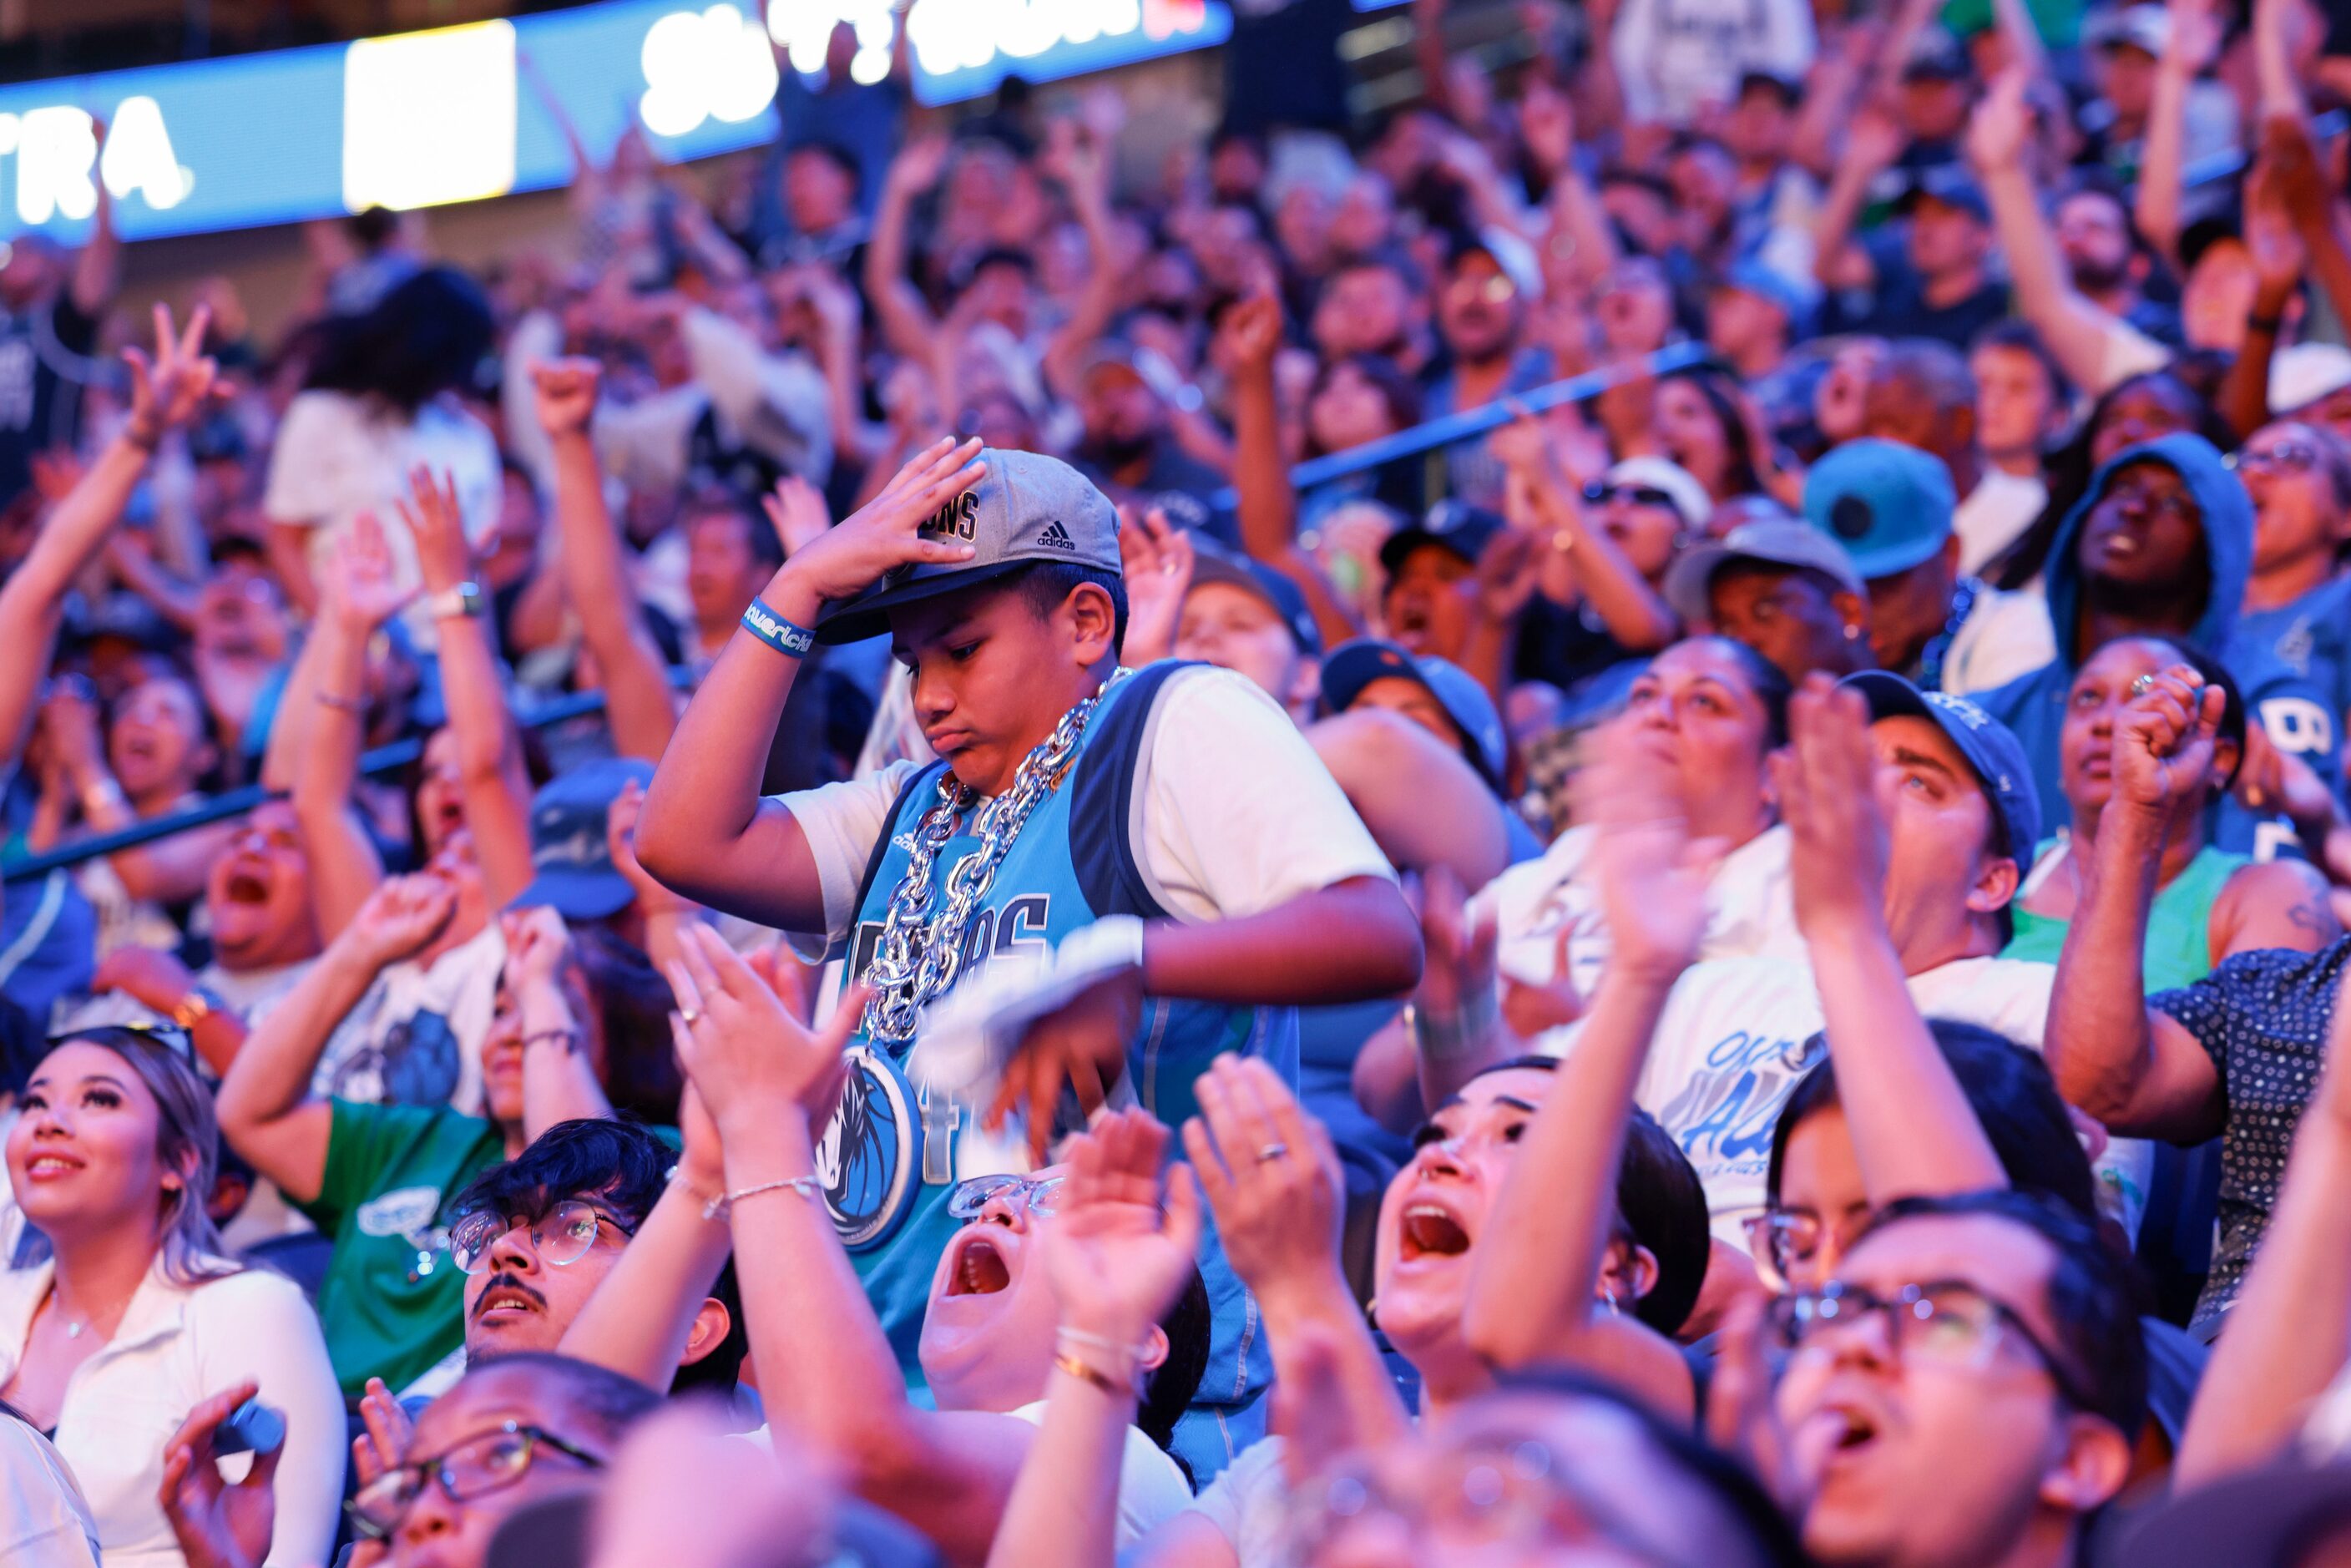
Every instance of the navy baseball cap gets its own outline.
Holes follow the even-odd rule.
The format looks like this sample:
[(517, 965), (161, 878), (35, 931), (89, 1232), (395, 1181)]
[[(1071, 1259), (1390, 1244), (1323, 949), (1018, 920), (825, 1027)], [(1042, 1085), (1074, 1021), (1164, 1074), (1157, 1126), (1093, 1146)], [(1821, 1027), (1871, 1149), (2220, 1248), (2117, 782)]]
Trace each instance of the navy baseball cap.
[(816, 641), (829, 644), (860, 641), (888, 632), (888, 610), (979, 584), (1039, 561), (1063, 562), (1121, 575), (1116, 510), (1101, 490), (1067, 463), (1040, 454), (984, 448), (977, 455), (987, 473), (971, 489), (952, 500), (919, 527), (926, 538), (972, 545), (977, 554), (967, 562), (914, 564), (897, 569), (854, 598), (830, 607), (818, 618)]
[(655, 771), (653, 764), (639, 758), (603, 758), (561, 774), (536, 792), (529, 818), (533, 871), (532, 882), (512, 901), (511, 907), (550, 906), (567, 920), (597, 920), (617, 915), (635, 898), (635, 889), (612, 863), (606, 839), (610, 808), (630, 780), (648, 786)]
[(1448, 499), (1431, 507), (1419, 523), (1396, 531), (1383, 543), (1379, 555), (1381, 566), (1393, 577), (1407, 557), (1424, 545), (1436, 543), (1473, 566), (1494, 538), (1508, 526), (1504, 518), (1491, 510)]
[(1916, 447), (1878, 438), (1861, 438), (1838, 445), (1812, 467), (1804, 482), (1802, 500), (1806, 521), (1842, 545), (1865, 580), (1887, 578), (1918, 566), (1941, 550), (1952, 533), (1957, 495), (1947, 465)]
[(1192, 585), (1220, 584), (1234, 587), (1259, 599), (1272, 609), (1290, 633), (1301, 654), (1319, 658), (1323, 646), (1320, 632), (1301, 589), (1286, 577), (1254, 559), (1233, 555), (1203, 536), (1195, 536)]
[(1372, 682), (1391, 676), (1415, 681), (1432, 695), (1461, 734), (1463, 754), (1492, 789), (1500, 794), (1506, 758), (1506, 737), (1498, 708), (1477, 680), (1453, 664), (1433, 655), (1416, 657), (1397, 644), (1382, 639), (1362, 638), (1343, 644), (1326, 656), (1322, 667), (1322, 695), (1326, 706), (1333, 714), (1346, 711)]
[(1923, 201), (1931, 201), (1964, 214), (1980, 225), (1990, 225), (1992, 221), (1989, 200), (1980, 184), (1961, 172), (1934, 171), (1917, 177), (1896, 202), (1896, 212), (1907, 215)]
[(1873, 722), (1895, 716), (1917, 716), (1930, 720), (1951, 739), (1974, 773), (2003, 832), (2005, 852), (2022, 867), (2029, 863), (2039, 840), (2041, 816), (2029, 761), (2012, 731), (1971, 701), (1938, 693), (1924, 693), (1899, 674), (1881, 670), (1853, 674), (1839, 684), (1862, 694)]

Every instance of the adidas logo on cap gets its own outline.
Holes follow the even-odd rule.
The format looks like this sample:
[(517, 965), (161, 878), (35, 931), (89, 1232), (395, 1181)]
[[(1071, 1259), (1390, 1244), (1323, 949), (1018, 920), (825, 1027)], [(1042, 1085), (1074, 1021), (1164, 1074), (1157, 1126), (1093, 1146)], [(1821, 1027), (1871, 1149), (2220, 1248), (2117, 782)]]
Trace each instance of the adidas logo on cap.
[(1060, 520), (1048, 521), (1039, 537), (1038, 543), (1042, 547), (1055, 549), (1074, 553), (1077, 547)]

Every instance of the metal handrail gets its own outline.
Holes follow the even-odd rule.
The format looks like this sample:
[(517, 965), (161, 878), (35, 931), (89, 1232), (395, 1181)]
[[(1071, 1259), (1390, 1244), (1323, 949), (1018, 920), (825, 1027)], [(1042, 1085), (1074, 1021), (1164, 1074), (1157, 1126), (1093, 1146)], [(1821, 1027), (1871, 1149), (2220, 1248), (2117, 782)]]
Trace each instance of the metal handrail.
[[(135, 823), (111, 832), (77, 840), (0, 868), (0, 883), (11, 884), (46, 877), (49, 873), (151, 842), (247, 812), (268, 800), (284, 798), (284, 793), (256, 784), (224, 791), (186, 809)], [(566, 695), (536, 706), (517, 718), (524, 728), (538, 728), (603, 710), (602, 692)], [(413, 761), (423, 752), (423, 739), (413, 736), (362, 753), (357, 766), (361, 777), (391, 772)]]
[[(1537, 414), (1567, 402), (1583, 401), (1626, 381), (1663, 374), (1707, 362), (1709, 356), (1702, 343), (1685, 342), (1669, 345), (1642, 358), (1584, 372), (1423, 423), (1380, 440), (1301, 463), (1290, 469), (1290, 483), (1299, 491), (1349, 475), (1374, 469), (1442, 447), (1457, 444), (1510, 423), (1519, 406)], [(1229, 511), (1238, 505), (1238, 491), (1229, 486), (1211, 497), (1213, 506)]]

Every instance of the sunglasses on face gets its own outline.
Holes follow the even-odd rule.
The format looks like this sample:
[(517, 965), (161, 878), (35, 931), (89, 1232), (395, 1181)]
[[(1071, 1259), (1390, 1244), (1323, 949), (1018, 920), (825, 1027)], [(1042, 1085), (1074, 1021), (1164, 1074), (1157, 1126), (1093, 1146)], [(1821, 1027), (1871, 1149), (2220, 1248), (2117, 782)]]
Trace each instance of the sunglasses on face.
[(1596, 481), (1585, 486), (1584, 498), (1590, 504), (1598, 506), (1619, 500), (1634, 506), (1671, 507), (1675, 505), (1673, 497), (1662, 490), (1652, 486), (1635, 485), (1610, 485), (1604, 482)]
[(2083, 1410), (2096, 1410), (2099, 1405), (2019, 1312), (1965, 1281), (1945, 1280), (1904, 1285), (1886, 1295), (1864, 1286), (1834, 1281), (1816, 1289), (1778, 1296), (1770, 1306), (1767, 1323), (1782, 1345), (1795, 1354), (1823, 1352), (1834, 1333), (1853, 1330), (1874, 1315), (1885, 1320), (1889, 1351), (1898, 1364), (1929, 1363), (1966, 1369), (1981, 1367), (2004, 1339), (2017, 1342), (2040, 1362), (2067, 1402)]
[(998, 1174), (970, 1178), (957, 1184), (951, 1191), (948, 1201), (949, 1217), (964, 1222), (977, 1218), (990, 1202), (999, 1199), (1009, 1205), (1017, 1202), (1033, 1216), (1054, 1213), (1066, 1178), (1061, 1176), (1035, 1178), (1015, 1174)]
[[(561, 1267), (575, 1262), (595, 1246), (601, 1226), (610, 1225), (625, 1239), (632, 1234), (630, 1228), (582, 1200), (571, 1199), (561, 1203), (528, 1226), (532, 1250), (542, 1263)], [(452, 1258), (465, 1275), (478, 1274), (486, 1268), (490, 1251), (498, 1240), (523, 1228), (523, 1222), (488, 1210), (477, 1210), (458, 1220), (449, 1230), (448, 1246)]]
[(462, 1441), (438, 1456), (387, 1470), (360, 1490), (346, 1506), (357, 1533), (367, 1540), (388, 1540), (427, 1485), (437, 1482), (453, 1502), (463, 1504), (518, 1483), (528, 1471), (542, 1448), (559, 1453), (592, 1470), (604, 1468), (604, 1459), (536, 1426), (508, 1420), (492, 1431)]

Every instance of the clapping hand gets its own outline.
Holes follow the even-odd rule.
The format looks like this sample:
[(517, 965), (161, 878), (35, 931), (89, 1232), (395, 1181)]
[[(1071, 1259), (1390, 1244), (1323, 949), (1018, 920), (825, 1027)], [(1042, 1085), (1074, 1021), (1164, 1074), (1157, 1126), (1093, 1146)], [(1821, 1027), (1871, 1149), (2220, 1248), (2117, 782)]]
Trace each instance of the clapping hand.
[(851, 988), (822, 1029), (813, 1031), (790, 1016), (774, 992), (706, 925), (695, 925), (680, 932), (681, 958), (664, 967), (679, 1009), (672, 1015), (672, 1030), (681, 1062), (724, 1139), (757, 1142), (790, 1116), (802, 1118), (812, 1140), (820, 1135), (836, 1105), (846, 1076), (843, 1051), (863, 1011), (866, 988)]
[(406, 1410), (390, 1392), (381, 1378), (370, 1377), (359, 1405), (363, 1431), (350, 1445), (356, 1486), (362, 1489), (402, 1462), (414, 1428)]
[(1196, 1092), (1202, 1113), (1184, 1124), (1183, 1142), (1235, 1271), (1273, 1314), (1333, 1284), (1344, 1293), (1340, 1260), (1341, 1173), (1335, 1148), (1323, 1126), (1302, 1110), (1288, 1085), (1261, 1061), (1224, 1055), (1197, 1082)]
[(832, 519), (821, 492), (805, 478), (795, 475), (780, 478), (772, 494), (762, 498), (763, 510), (778, 537), (788, 559), (823, 537), (832, 528)]
[(1129, 598), (1128, 631), (1123, 645), (1124, 662), (1136, 666), (1172, 655), (1183, 604), (1191, 584), (1195, 558), (1190, 533), (1169, 524), (1162, 508), (1151, 507), (1138, 515), (1123, 507), (1119, 538), (1123, 579)]
[(220, 1476), (213, 1435), (233, 1412), (258, 1393), (258, 1385), (249, 1381), (209, 1397), (195, 1406), (164, 1446), (158, 1501), (189, 1568), (258, 1568), (268, 1553), (274, 1531), (275, 1506), (272, 1486), (285, 1446), (255, 1455), (246, 1478), (232, 1484)]
[(1770, 758), (1771, 775), (1783, 821), (1790, 830), (1792, 890), (1798, 927), (1809, 942), (1836, 940), (1882, 925), (1890, 837), (1876, 790), (1876, 761), (1866, 704), (1857, 692), (1837, 689), (1824, 675), (1810, 675), (1790, 703), (1790, 743)]
[(1243, 298), (1228, 308), (1217, 332), (1228, 363), (1238, 371), (1270, 371), (1282, 341), (1283, 315), (1279, 297), (1268, 289)]
[[(1198, 1186), (1180, 1166), (1171, 1172), (1161, 1204), (1161, 1174), (1168, 1132), (1144, 1111), (1131, 1109), (1104, 1115), (1090, 1130), (1071, 1139), (1064, 1158), (1069, 1173), (1050, 1223), (1043, 1227), (1042, 1243), (1048, 1275), (1060, 1307), (1060, 1326), (1115, 1345), (1144, 1346), (1194, 1276), (1203, 1226)], [(1114, 1375), (1140, 1368), (1102, 1369)]]
[(474, 567), (471, 547), (465, 534), (454, 478), (445, 473), (438, 476), (422, 464), (410, 472), (411, 495), (395, 502), (398, 513), (414, 540), (422, 580), (427, 591), (438, 593), (470, 579)]
[(560, 915), (549, 905), (537, 905), (523, 909), (507, 911), (499, 915), (507, 949), (507, 968), (509, 984), (517, 991), (528, 987), (556, 984), (571, 950), (571, 937)]
[(395, 575), (391, 552), (379, 521), (372, 513), (361, 512), (336, 544), (324, 587), (326, 610), (340, 622), (363, 633), (371, 634), (413, 597), (415, 590), (400, 585)]
[(788, 560), (785, 570), (821, 601), (848, 601), (892, 571), (913, 565), (964, 563), (976, 554), (974, 547), (953, 538), (933, 538), (921, 530), (951, 502), (980, 482), (987, 470), (977, 458), (982, 444), (976, 437), (958, 444), (952, 437), (941, 439), (911, 458), (872, 501)]
[(606, 838), (607, 850), (616, 870), (633, 889), (638, 911), (646, 920), (659, 916), (689, 915), (696, 905), (676, 894), (644, 871), (634, 853), (634, 840), (643, 804), (643, 787), (632, 779), (625, 783), (608, 813)]
[(1611, 969), (1669, 983), (1694, 959), (1708, 923), (1708, 883), (1727, 846), (1719, 838), (1693, 839), (1682, 806), (1680, 787), (1672, 768), (1630, 725), (1621, 721), (1604, 734), (1598, 756), (1581, 779), (1583, 800), (1579, 814), (1595, 823), (1591, 866), (1612, 939)]
[(131, 377), (131, 412), (125, 433), (133, 443), (152, 450), (166, 433), (190, 420), (215, 391), (218, 378), (215, 360), (200, 352), (212, 319), (208, 307), (198, 305), (184, 331), (175, 334), (170, 308), (159, 302), (153, 308), (155, 348), (152, 357), (134, 346), (125, 348), (122, 354)]

